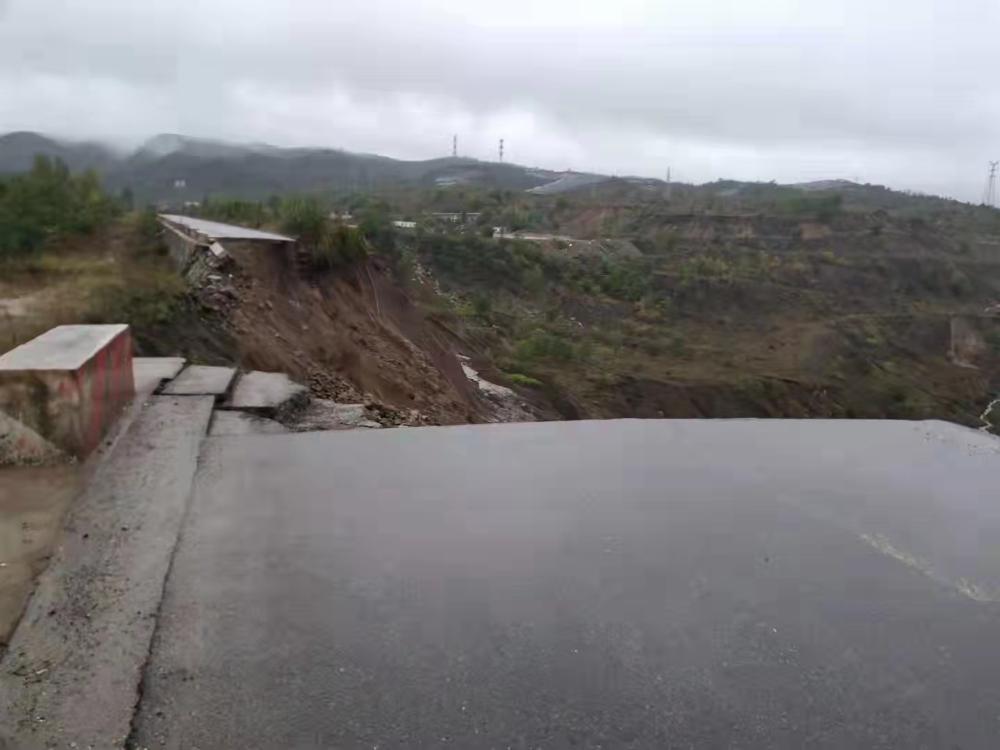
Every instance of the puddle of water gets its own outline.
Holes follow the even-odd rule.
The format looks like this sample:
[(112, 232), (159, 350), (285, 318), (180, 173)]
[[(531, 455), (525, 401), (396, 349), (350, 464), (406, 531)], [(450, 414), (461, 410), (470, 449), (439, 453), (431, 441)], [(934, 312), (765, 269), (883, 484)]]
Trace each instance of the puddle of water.
[(5, 643), (18, 619), (31, 589), (33, 578), (45, 568), (64, 515), (72, 500), (83, 486), (83, 468), (79, 463), (65, 465), (38, 467), (0, 467), (0, 643)]
[(134, 370), (137, 388), (136, 397), (105, 436), (100, 447), (84, 460), (41, 466), (0, 466), (0, 649), (6, 643), (19, 618), (33, 587), (33, 581), (47, 566), (51, 552), (61, 530), (64, 517), (72, 502), (82, 491), (133, 421), (159, 381), (137, 364)]

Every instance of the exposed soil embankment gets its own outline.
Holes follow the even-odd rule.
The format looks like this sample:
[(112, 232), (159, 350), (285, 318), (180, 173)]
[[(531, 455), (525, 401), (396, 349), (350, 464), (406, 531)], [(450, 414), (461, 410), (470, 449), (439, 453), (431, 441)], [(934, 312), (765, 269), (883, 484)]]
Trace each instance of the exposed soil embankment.
[(464, 373), (448, 335), (421, 314), (394, 283), (379, 260), (371, 258), (338, 271), (320, 274), (305, 270), (292, 248), (263, 247), (250, 243), (226, 243), (231, 260), (219, 273), (211, 274), (199, 294), (207, 306), (215, 310), (234, 339), (238, 364), (248, 369), (286, 372), (294, 379), (308, 384), (316, 395), (344, 402), (375, 401), (402, 412), (404, 422), (445, 424), (484, 421), (489, 418), (489, 408)]
[(585, 206), (575, 213), (569, 203), (554, 213), (561, 238), (614, 231), (631, 236), (642, 257), (572, 257), (514, 239), (488, 242), (457, 233), (411, 242), (426, 277), (453, 301), (454, 314), (483, 339), (482, 350), (524, 390), (527, 382), (566, 418), (659, 417), (794, 417), (939, 418), (978, 427), (1000, 379), (1000, 266), (990, 229), (960, 215), (921, 221), (879, 212), (833, 212), (833, 216), (770, 216), (759, 212), (725, 215), (658, 213), (654, 206)]

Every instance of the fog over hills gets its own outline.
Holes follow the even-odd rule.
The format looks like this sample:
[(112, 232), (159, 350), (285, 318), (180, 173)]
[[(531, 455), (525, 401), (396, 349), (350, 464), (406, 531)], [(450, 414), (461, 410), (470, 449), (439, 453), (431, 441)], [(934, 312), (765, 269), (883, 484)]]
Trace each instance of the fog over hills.
[[(137, 201), (178, 204), (211, 195), (260, 200), (276, 194), (339, 190), (368, 191), (397, 187), (440, 187), (470, 185), (551, 195), (571, 192), (631, 189), (661, 191), (667, 183), (651, 178), (622, 178), (586, 172), (558, 171), (462, 157), (443, 157), (413, 162), (375, 154), (316, 147), (282, 147), (261, 143), (240, 143), (168, 133), (155, 135), (131, 150), (98, 141), (73, 141), (21, 130), (0, 136), (0, 175), (28, 171), (36, 154), (61, 159), (73, 171), (96, 170), (110, 191), (131, 190)], [(907, 194), (842, 179), (825, 179), (789, 185), (801, 191), (871, 192), (876, 189), (882, 199), (891, 194), (902, 200)], [(764, 184), (723, 179), (703, 186), (728, 199)]]

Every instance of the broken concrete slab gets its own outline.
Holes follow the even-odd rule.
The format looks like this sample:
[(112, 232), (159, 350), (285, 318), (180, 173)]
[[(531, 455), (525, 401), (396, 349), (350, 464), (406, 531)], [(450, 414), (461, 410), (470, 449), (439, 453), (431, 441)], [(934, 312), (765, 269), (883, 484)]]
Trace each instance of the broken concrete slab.
[(143, 668), (147, 660), (164, 582), (187, 503), (201, 442), (213, 410), (213, 398), (153, 396), (97, 471), (85, 491), (72, 506), (48, 569), (43, 573), (0, 666), (0, 747), (122, 747), (128, 735)]
[(153, 392), (165, 381), (174, 379), (187, 362), (183, 357), (134, 357), (133, 362), (133, 369), (136, 392), (140, 394), (149, 394)]
[(226, 436), (256, 434), (276, 434), (285, 433), (290, 430), (277, 421), (242, 411), (233, 411), (217, 410), (214, 414), (209, 433), (212, 436)]
[(369, 428), (374, 429), (381, 428), (381, 424), (369, 418), (367, 410), (364, 404), (345, 404), (323, 399), (313, 399), (292, 425), (293, 430), (299, 432), (352, 429), (357, 428)]
[(0, 463), (16, 463), (25, 459), (18, 451), (18, 446), (28, 445), (29, 454), (39, 447), (24, 436), (34, 434), (71, 456), (83, 457), (92, 452), (134, 396), (131, 335), (128, 325), (67, 325), (54, 328), (0, 357), (0, 411), (15, 423), (23, 425), (20, 435), (3, 441), (8, 450), (0, 452)]
[(236, 374), (235, 368), (215, 366), (190, 365), (162, 389), (163, 395), (183, 395), (187, 396), (202, 395), (211, 395), (221, 399), (228, 391)]
[(294, 382), (284, 373), (273, 372), (251, 371), (240, 376), (230, 398), (223, 404), (223, 408), (254, 412), (266, 415), (286, 415), (304, 407), (309, 401), (309, 390), (304, 386)]

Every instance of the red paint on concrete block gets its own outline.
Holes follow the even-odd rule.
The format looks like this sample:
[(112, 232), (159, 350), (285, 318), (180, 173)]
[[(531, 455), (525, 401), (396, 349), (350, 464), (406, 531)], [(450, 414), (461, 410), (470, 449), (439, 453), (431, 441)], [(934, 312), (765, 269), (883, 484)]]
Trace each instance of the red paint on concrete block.
[[(15, 423), (23, 425), (28, 438), (33, 433), (65, 453), (79, 457), (88, 455), (100, 442), (134, 395), (131, 334), (127, 325), (97, 325), (93, 326), (59, 326), (0, 357), (0, 411)], [(0, 462), (24, 460), (22, 456), (0, 454)], [(6, 444), (17, 445), (17, 436)], [(0, 450), (5, 444), (0, 439)], [(27, 442), (37, 442), (37, 437)]]

